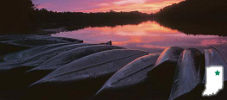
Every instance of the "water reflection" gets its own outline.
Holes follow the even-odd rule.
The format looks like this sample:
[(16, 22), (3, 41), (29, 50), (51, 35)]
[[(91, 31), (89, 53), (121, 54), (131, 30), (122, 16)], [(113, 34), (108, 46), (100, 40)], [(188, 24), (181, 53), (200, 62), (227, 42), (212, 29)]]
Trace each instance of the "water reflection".
[(81, 39), (89, 43), (98, 43), (107, 41), (112, 40), (114, 45), (122, 46), (135, 49), (140, 49), (148, 51), (158, 51), (170, 46), (195, 47), (193, 46), (204, 46), (219, 45), (227, 43), (227, 37), (221, 37), (214, 35), (187, 35), (179, 31), (164, 27), (158, 24), (157, 22), (153, 21), (148, 21), (137, 25), (127, 25), (112, 27), (91, 27), (79, 30), (77, 30), (69, 32), (61, 32), (56, 34), (52, 34), (52, 36), (68, 37), (72, 38)]

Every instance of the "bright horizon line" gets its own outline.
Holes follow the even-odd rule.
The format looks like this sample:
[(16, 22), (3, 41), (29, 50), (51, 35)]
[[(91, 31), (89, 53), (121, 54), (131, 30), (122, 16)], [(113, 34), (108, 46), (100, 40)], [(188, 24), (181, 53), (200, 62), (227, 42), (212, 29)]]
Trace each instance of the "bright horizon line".
[[(75, 13), (73, 12), (78, 13), (107, 13), (112, 11), (110, 10), (111, 11), (107, 11), (95, 12), (87, 12), (73, 11), (52, 11), (55, 12), (71, 12)], [(133, 11), (118, 11), (112, 10), (115, 12), (134, 12), (134, 11), (147, 14), (156, 14), (154, 13), (147, 13), (139, 11), (133, 10), (135, 11), (131, 10)], [(53, 10), (49, 10), (47, 11), (51, 11)], [(38, 9), (39, 9), (39, 8), (38, 7)], [(42, 8), (41, 7), (41, 9), (42, 9)], [(47, 10), (47, 9), (46, 8), (46, 10)]]

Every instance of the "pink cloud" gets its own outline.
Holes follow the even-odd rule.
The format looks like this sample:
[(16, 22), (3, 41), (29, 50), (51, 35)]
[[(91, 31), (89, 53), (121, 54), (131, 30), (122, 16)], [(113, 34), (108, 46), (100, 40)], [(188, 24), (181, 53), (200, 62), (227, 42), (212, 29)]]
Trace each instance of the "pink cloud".
[(119, 1), (113, 2), (113, 3), (118, 5), (129, 4), (138, 4), (145, 3), (147, 1), (145, 0), (121, 0)]

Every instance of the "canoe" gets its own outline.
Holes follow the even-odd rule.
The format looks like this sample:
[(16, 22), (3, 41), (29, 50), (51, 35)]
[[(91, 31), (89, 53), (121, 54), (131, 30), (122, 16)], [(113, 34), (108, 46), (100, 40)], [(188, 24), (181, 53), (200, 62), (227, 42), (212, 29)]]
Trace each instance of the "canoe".
[(76, 48), (63, 53), (59, 54), (55, 56), (50, 59), (49, 59), (37, 67), (34, 68), (28, 71), (29, 72), (46, 70), (48, 71), (52, 71), (58, 68), (59, 67), (71, 62), (75, 60), (88, 55), (91, 54), (107, 50), (116, 49), (122, 49), (124, 48), (115, 46), (99, 45), (95, 45), (93, 46), (88, 46)]
[(180, 55), (184, 49), (176, 47), (169, 47), (171, 48), (166, 48), (160, 55), (155, 64), (153, 69), (152, 70), (148, 72), (148, 82), (146, 82), (150, 84), (150, 89), (149, 94), (150, 92), (149, 98), (153, 98), (166, 99), (164, 100), (168, 99), (170, 93), (173, 80), (174, 75), (178, 60)]
[[(168, 47), (170, 48), (166, 48), (160, 55), (155, 63), (154, 68), (154, 70), (150, 70), (152, 71), (148, 72), (148, 76), (152, 76), (153, 73), (156, 74), (155, 72), (162, 69), (162, 70), (166, 69), (163, 67), (167, 67), (167, 68), (172, 70), (176, 68), (175, 67), (177, 63), (179, 57), (181, 53), (184, 49), (176, 47)], [(173, 68), (169, 68), (172, 66), (174, 66)], [(165, 71), (169, 71), (171, 70), (167, 70)]]
[[(131, 62), (123, 67), (119, 70), (112, 76), (108, 79), (101, 89), (96, 93), (96, 96), (102, 95), (103, 97), (108, 95), (110, 96), (104, 99), (108, 99), (112, 98), (113, 97), (109, 95), (117, 95), (115, 94), (122, 95), (116, 97), (120, 97), (116, 99), (123, 99), (124, 96), (124, 99), (128, 99), (132, 97), (135, 99), (136, 98), (132, 96), (138, 95), (144, 91), (138, 91), (143, 88), (141, 87), (139, 87), (141, 83), (145, 82), (145, 81), (147, 78), (147, 72), (148, 72), (153, 69), (155, 63), (160, 54), (158, 53), (153, 53), (155, 54), (151, 54), (140, 57)], [(136, 94), (131, 95), (127, 95), (130, 90), (130, 92), (134, 89), (136, 93)]]
[(41, 46), (49, 44), (64, 43), (74, 43), (74, 44), (78, 43), (82, 43), (84, 41), (75, 39), (60, 37), (55, 37), (44, 35), (35, 35), (21, 34), (19, 35), (1, 35), (0, 38), (0, 61), (3, 61), (3, 57), (7, 54), (16, 52), (27, 49), (32, 47)]
[(191, 48), (189, 49), (184, 50), (179, 58), (176, 69), (175, 74), (171, 91), (169, 98), (169, 100), (174, 100), (179, 97), (190, 92), (199, 85), (202, 81), (204, 73), (205, 68), (204, 67), (204, 57), (202, 53), (199, 50)]
[(155, 66), (161, 65), (163, 63), (168, 62), (166, 61), (171, 62), (176, 62), (178, 60), (179, 56), (183, 50), (182, 48), (176, 47), (169, 47), (171, 48), (167, 48), (165, 49), (157, 60), (155, 64)]
[[(217, 49), (212, 47), (213, 48), (207, 49), (204, 50), (205, 56), (205, 66), (207, 67), (214, 66), (218, 65), (223, 66), (225, 74), (224, 72), (224, 79), (226, 82), (227, 78), (227, 64), (224, 58), (221, 54)], [(205, 83), (205, 80), (204, 81)]]
[(45, 83), (52, 83), (54, 84), (56, 82), (72, 82), (84, 80), (89, 79), (93, 79), (107, 75), (112, 74), (128, 63), (139, 57), (143, 56), (149, 53), (146, 52), (137, 50), (117, 49), (115, 50), (110, 50), (97, 53), (93, 54), (87, 56), (72, 62), (56, 70), (49, 74), (45, 77), (31, 85), (37, 85)]
[(15, 35), (9, 34), (11, 35), (1, 35), (0, 37), (0, 41), (15, 40), (22, 40), (37, 39), (49, 39), (56, 40), (54, 39), (61, 41), (59, 40), (64, 40), (68, 42), (70, 42), (83, 41), (81, 40), (76, 39), (61, 37), (54, 37), (46, 35), (42, 35), (28, 34), (21, 34), (17, 35), (19, 34), (13, 34)]
[(0, 36), (0, 43), (11, 45), (22, 47), (32, 47), (44, 45), (48, 44), (63, 43), (73, 42), (74, 43), (81, 43), (84, 41), (80, 40), (67, 38), (59, 37), (54, 37), (43, 35), (4, 35)]
[(14, 62), (18, 62), (23, 59), (25, 59), (34, 55), (35, 54), (37, 54), (46, 50), (51, 49), (65, 45), (69, 45), (71, 43), (58, 43), (56, 44), (50, 44), (42, 46), (35, 47), (21, 51), (14, 53), (9, 54), (4, 56), (4, 61)]
[[(63, 46), (74, 44), (75, 43), (59, 43), (55, 44), (49, 44), (47, 45), (34, 47), (26, 50), (21, 51), (14, 53), (10, 53), (12, 54), (5, 55), (4, 60), (5, 61), (15, 62), (24, 61), (22, 60), (30, 58), (34, 56), (35, 56), (35, 55), (45, 51), (48, 50), (50, 50), (58, 47)], [(99, 44), (106, 45), (110, 45), (112, 44), (111, 41), (109, 41), (105, 43), (95, 44), (91, 44), (81, 43), (77, 45), (85, 45), (83, 46), (92, 45), (101, 45)]]
[(45, 61), (45, 62), (38, 66), (32, 69), (27, 71), (26, 73), (28, 77), (27, 78), (32, 82), (41, 78), (45, 75), (56, 69), (65, 65), (82, 57), (84, 57), (91, 54), (104, 51), (106, 50), (119, 49), (124, 49), (121, 47), (116, 46), (100, 45), (92, 45), (90, 46), (86, 46), (73, 49), (59, 54)]

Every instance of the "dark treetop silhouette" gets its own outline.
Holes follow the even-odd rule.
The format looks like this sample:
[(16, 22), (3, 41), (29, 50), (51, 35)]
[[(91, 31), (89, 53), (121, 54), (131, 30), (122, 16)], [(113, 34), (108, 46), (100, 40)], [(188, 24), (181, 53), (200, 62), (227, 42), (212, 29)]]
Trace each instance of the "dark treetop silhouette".
[(34, 10), (34, 6), (31, 0), (1, 0), (0, 5), (1, 16), (0, 21), (1, 21), (0, 28), (0, 33), (17, 32), (22, 32), (28, 29), (32, 28), (33, 19), (32, 16)]
[(227, 1), (225, 0), (185, 0), (185, 1), (175, 4), (168, 6), (162, 9), (157, 13), (155, 15), (155, 19), (161, 24), (167, 27), (173, 28), (188, 34), (210, 34), (227, 35), (227, 29), (226, 31), (227, 25), (226, 26), (227, 18), (227, 13), (226, 15), (227, 9)]

